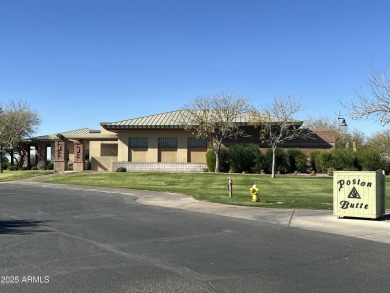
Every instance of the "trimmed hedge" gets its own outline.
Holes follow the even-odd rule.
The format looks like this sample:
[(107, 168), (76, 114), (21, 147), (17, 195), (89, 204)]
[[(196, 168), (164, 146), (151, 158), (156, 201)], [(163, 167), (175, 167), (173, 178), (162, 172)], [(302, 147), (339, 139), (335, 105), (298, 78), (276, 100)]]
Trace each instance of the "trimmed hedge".
[[(275, 172), (284, 174), (298, 172), (305, 173), (312, 171), (319, 173), (327, 173), (332, 176), (334, 171), (366, 171), (385, 170), (386, 174), (390, 172), (390, 162), (380, 155), (375, 149), (369, 148), (363, 148), (357, 151), (353, 151), (345, 148), (332, 151), (328, 151), (318, 150), (311, 153), (310, 158), (299, 149), (287, 149), (277, 148), (275, 156), (276, 160)], [(271, 173), (272, 167), (272, 149), (267, 149), (263, 154), (256, 144), (235, 144), (227, 148), (221, 148), (220, 169), (221, 172), (232, 172), (239, 173), (243, 172), (252, 173), (259, 173), (263, 171), (266, 173)], [(215, 154), (210, 148), (206, 155), (208, 169), (211, 173), (215, 171)]]
[[(268, 149), (265, 153), (262, 153), (256, 144), (235, 144), (227, 148), (221, 148), (220, 169), (221, 172), (248, 173), (260, 173), (263, 171), (266, 173), (271, 173), (272, 167), (272, 150)], [(276, 159), (276, 164), (275, 168), (276, 172), (285, 173), (301, 172), (302, 173), (307, 172), (308, 166), (308, 157), (301, 151), (297, 149), (293, 149), (286, 151), (284, 149), (278, 148), (275, 155)], [(215, 172), (215, 153), (210, 149), (206, 153), (206, 159), (209, 172)]]
[(288, 164), (287, 168), (287, 172), (289, 173), (298, 172), (303, 173), (307, 172), (308, 168), (308, 156), (300, 150), (296, 149), (288, 149), (287, 152), (287, 164)]
[(229, 147), (228, 152), (228, 157), (231, 171), (237, 173), (245, 172), (250, 173), (255, 173), (262, 169), (262, 162), (264, 162), (264, 159), (257, 145), (255, 144), (236, 144)]
[[(221, 148), (220, 153), (220, 172), (229, 172), (230, 168), (229, 165), (228, 156), (228, 152), (226, 148)], [(206, 154), (206, 161), (208, 169), (211, 172), (215, 172), (215, 168), (216, 158), (214, 151), (212, 149), (208, 149), (207, 153)]]
[(316, 151), (311, 154), (311, 162), (313, 170), (319, 173), (323, 173), (335, 171), (369, 171), (384, 170), (387, 174), (390, 170), (390, 162), (380, 155), (375, 149), (369, 148), (363, 148), (356, 151), (345, 149), (337, 149), (333, 151)]

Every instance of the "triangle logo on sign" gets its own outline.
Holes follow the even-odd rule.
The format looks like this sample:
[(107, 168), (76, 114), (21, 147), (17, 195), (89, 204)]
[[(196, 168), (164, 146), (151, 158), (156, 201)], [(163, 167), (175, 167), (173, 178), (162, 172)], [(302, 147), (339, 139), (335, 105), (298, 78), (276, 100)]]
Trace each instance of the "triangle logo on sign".
[(349, 198), (361, 199), (361, 198), (358, 192), (354, 186), (353, 188), (349, 194), (348, 197)]

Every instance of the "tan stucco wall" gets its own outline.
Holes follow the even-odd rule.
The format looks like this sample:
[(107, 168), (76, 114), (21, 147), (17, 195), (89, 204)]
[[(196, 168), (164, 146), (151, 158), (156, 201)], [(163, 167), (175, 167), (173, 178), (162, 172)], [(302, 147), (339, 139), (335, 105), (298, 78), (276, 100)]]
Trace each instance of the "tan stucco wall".
[[(141, 156), (146, 157), (146, 162), (157, 162), (162, 160), (167, 162), (188, 163), (188, 150), (187, 148), (188, 138), (191, 137), (191, 133), (183, 130), (134, 130), (130, 131), (122, 131), (118, 133), (118, 162), (125, 162), (130, 161), (133, 154), (129, 157), (129, 150), (128, 145), (129, 137), (148, 137), (148, 150), (146, 155), (144, 154)], [(159, 153), (158, 144), (158, 139), (163, 137), (176, 137), (178, 141), (177, 151), (174, 152), (165, 150)], [(139, 161), (140, 157), (137, 157), (137, 161)]]
[(90, 141), (89, 146), (89, 151), (90, 157), (99, 157), (101, 156), (102, 144), (116, 144), (119, 142), (115, 141)]
[(90, 144), (89, 152), (90, 154), (91, 159), (92, 157), (96, 157), (100, 156), (101, 142), (99, 141), (91, 141)]
[[(194, 148), (188, 151), (188, 138), (193, 136), (189, 132), (182, 130), (159, 130), (145, 129), (126, 131), (120, 131), (117, 136), (118, 140), (113, 139), (107, 140), (107, 134), (113, 134), (113, 132), (107, 131), (101, 128), (102, 140), (84, 140), (85, 150), (88, 150), (91, 166), (93, 170), (112, 171), (112, 164), (115, 162), (153, 163), (159, 162), (164, 163), (205, 163), (205, 158), (206, 148)], [(148, 137), (148, 148), (142, 149), (129, 149), (128, 145), (130, 137)], [(177, 138), (177, 148), (158, 148), (158, 142), (159, 138)], [(71, 139), (67, 144), (69, 162), (74, 162), (74, 145)], [(115, 144), (118, 148), (117, 157), (115, 154)], [(93, 139), (99, 139), (97, 136)]]
[(106, 134), (110, 134), (115, 135), (115, 133), (107, 130), (101, 126), (100, 127), (100, 131), (102, 135)]
[(174, 149), (167, 148), (163, 148), (159, 150), (159, 162), (168, 163), (175, 163), (177, 162), (178, 152)]
[(189, 155), (189, 162), (194, 163), (206, 163), (206, 156), (207, 148), (193, 148), (188, 151)]
[(117, 162), (117, 157), (107, 156), (103, 157), (92, 157), (91, 160), (91, 168), (92, 170), (103, 171), (116, 171), (111, 169), (114, 162)]
[(137, 163), (141, 162), (145, 162), (147, 161), (148, 153), (147, 148), (141, 148), (139, 149), (134, 149), (130, 151), (130, 154), (129, 161), (133, 162), (137, 162)]
[(102, 144), (114, 144), (112, 145), (119, 143), (116, 141), (90, 141), (89, 144), (89, 155), (91, 163), (91, 169), (93, 170), (104, 171), (113, 171), (112, 168), (112, 163), (118, 161), (118, 157), (116, 156), (102, 156)]

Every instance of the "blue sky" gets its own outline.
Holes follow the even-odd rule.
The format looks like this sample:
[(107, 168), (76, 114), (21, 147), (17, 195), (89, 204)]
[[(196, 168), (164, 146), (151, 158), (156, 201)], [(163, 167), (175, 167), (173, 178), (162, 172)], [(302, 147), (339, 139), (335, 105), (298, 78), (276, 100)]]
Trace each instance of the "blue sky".
[[(295, 118), (302, 119), (325, 116), (336, 119), (338, 112), (347, 113), (339, 101), (348, 102), (355, 98), (353, 88), (365, 87), (371, 64), (379, 70), (390, 64), (390, 1), (386, 0), (294, 0), (74, 0), (0, 0), (0, 101), (15, 99), (27, 101), (33, 109), (39, 112), (42, 119), (37, 135), (50, 134), (87, 127), (98, 130), (101, 122), (117, 121), (180, 109), (196, 96), (214, 94), (222, 91), (250, 98), (252, 103), (257, 106), (270, 103), (275, 96), (290, 96), (304, 99), (304, 108)], [(346, 117), (350, 128), (361, 130), (367, 134), (386, 129), (371, 121), (354, 121)]]

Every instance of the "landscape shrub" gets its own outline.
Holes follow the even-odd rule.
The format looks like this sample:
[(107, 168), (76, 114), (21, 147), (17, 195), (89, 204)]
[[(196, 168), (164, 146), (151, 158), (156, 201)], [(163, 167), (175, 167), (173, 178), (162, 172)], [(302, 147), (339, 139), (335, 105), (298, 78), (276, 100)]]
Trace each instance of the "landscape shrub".
[(124, 167), (118, 167), (116, 170), (116, 172), (127, 172), (127, 169)]
[(265, 165), (266, 159), (264, 154), (259, 150), (259, 151), (253, 163), (254, 163), (252, 169), (252, 173), (255, 173), (258, 174), (265, 170)]
[(3, 155), (2, 157), (2, 161), (0, 162), (2, 165), (2, 169), (5, 170), (10, 166), (10, 165), (9, 161), (7, 157)]
[(369, 148), (360, 149), (358, 152), (343, 148), (341, 149), (337, 149), (330, 152), (328, 151), (322, 151), (318, 150), (311, 153), (311, 163), (314, 170), (318, 173), (326, 173), (329, 175), (333, 175), (333, 171), (359, 171), (363, 170), (368, 171), (374, 171), (380, 169), (386, 170), (388, 167), (385, 160), (381, 157), (379, 153), (373, 149)]
[(253, 173), (257, 162), (260, 162), (259, 158), (261, 155), (259, 148), (256, 144), (234, 144), (228, 148), (228, 155), (230, 167), (231, 170), (236, 173), (247, 172)]
[(332, 165), (329, 167), (335, 168), (333, 169), (338, 170), (343, 171), (341, 170), (350, 171), (355, 171), (359, 170), (358, 160), (357, 159), (356, 152), (354, 152), (348, 149), (342, 148), (344, 149), (337, 149), (335, 150), (331, 153), (332, 157)]
[(331, 167), (327, 169), (327, 175), (329, 176), (333, 176), (333, 171), (334, 173), (335, 169)]
[(302, 173), (308, 172), (307, 171), (307, 167), (308, 169), (307, 162), (307, 155), (300, 150), (298, 149), (288, 149), (286, 153), (287, 159), (287, 164), (286, 168), (288, 173), (292, 173), (296, 171)]
[[(283, 174), (287, 172), (287, 155), (283, 148), (277, 148), (275, 152), (275, 173), (281, 173)], [(273, 154), (272, 149), (267, 149), (265, 153), (264, 171), (267, 173), (271, 173), (272, 171), (272, 158)]]
[(53, 170), (54, 168), (54, 164), (53, 163), (49, 161), (46, 165), (46, 170)]
[[(334, 171), (366, 171), (385, 170), (386, 174), (390, 174), (390, 161), (379, 154), (379, 152), (372, 148), (367, 148), (359, 149), (357, 152), (344, 148), (331, 151), (318, 150), (314, 151), (310, 154), (310, 162), (312, 170), (317, 173), (325, 173), (332, 176)], [(220, 172), (227, 172), (230, 170), (237, 173), (246, 172), (255, 173), (259, 173), (263, 170), (266, 173), (271, 173), (272, 169), (272, 149), (267, 149), (263, 154), (256, 144), (234, 144), (227, 149), (221, 148)], [(275, 170), (276, 173), (292, 173), (296, 171), (302, 173), (306, 173), (309, 167), (308, 162), (308, 157), (305, 153), (298, 149), (291, 149), (285, 150), (281, 148), (277, 148), (275, 157), (276, 161)], [(206, 155), (208, 169), (211, 173), (215, 171), (215, 154), (210, 148)]]
[[(220, 172), (229, 172), (230, 168), (228, 158), (228, 152), (226, 148), (221, 148), (220, 153), (220, 162), (219, 160), (220, 166)], [(212, 149), (208, 149), (207, 153), (206, 154), (206, 161), (208, 169), (211, 172), (215, 172), (215, 167), (216, 159), (214, 151)]]
[(10, 171), (15, 171), (19, 170), (18, 166), (14, 165), (10, 165), (6, 168)]
[(2, 165), (3, 169), (3, 170), (7, 170), (11, 164), (10, 164), (8, 160), (4, 160), (3, 163), (3, 167)]
[(389, 175), (390, 173), (390, 160), (388, 160), (384, 159), (384, 164), (383, 169), (385, 172), (385, 174)]
[(326, 151), (316, 150), (311, 153), (311, 165), (315, 172), (320, 173), (327, 173), (329, 168), (332, 168), (333, 164), (332, 161), (332, 152)]
[(360, 150), (356, 153), (358, 161), (359, 169), (363, 171), (374, 171), (383, 169), (384, 171), (386, 168), (386, 162), (384, 158), (380, 155), (378, 151), (372, 148), (365, 148), (361, 149), (358, 149)]

